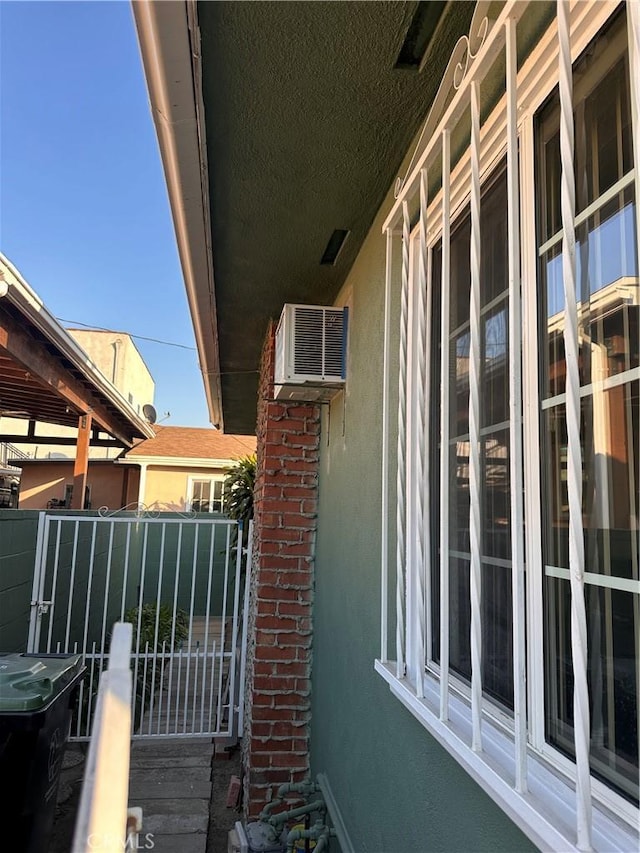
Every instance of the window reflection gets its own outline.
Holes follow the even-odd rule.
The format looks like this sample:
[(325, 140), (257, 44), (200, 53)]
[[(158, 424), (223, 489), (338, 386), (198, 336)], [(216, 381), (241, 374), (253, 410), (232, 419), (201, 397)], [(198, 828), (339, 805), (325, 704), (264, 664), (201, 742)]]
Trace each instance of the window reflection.
[[(479, 387), (481, 402), (481, 476), (483, 493), (481, 512), (482, 629), (483, 633), (482, 670), (484, 692), (509, 710), (513, 707), (509, 490), (508, 365), (509, 360), (507, 258), (507, 201), (505, 172), (502, 168), (487, 184), (482, 197), (480, 226), (482, 237), (480, 288), (481, 314), (480, 318), (481, 356)], [(453, 671), (466, 682), (471, 678), (469, 577), (470, 557), (469, 431), (470, 305), (470, 222), (466, 214), (452, 230), (451, 249), (451, 315), (448, 345), (450, 362), (449, 457), (449, 505), (447, 509), (449, 530), (450, 646), (450, 664)], [(439, 649), (438, 579), (432, 571), (432, 588), (436, 605), (432, 607), (432, 653), (436, 661)], [(433, 565), (439, 565), (439, 530), (436, 524), (432, 529), (435, 559)], [(432, 446), (438, 446), (439, 426), (431, 419)], [(433, 466), (432, 493), (438, 492), (437, 460)], [(440, 326), (435, 322), (432, 328), (433, 341), (439, 341)], [(433, 315), (439, 319), (439, 297), (434, 296)], [(438, 387), (439, 375), (432, 372), (432, 387)], [(434, 254), (439, 272), (440, 253)]]
[[(582, 461), (582, 511), (588, 632), (588, 672), (591, 707), (591, 769), (632, 801), (638, 802), (638, 649), (640, 645), (639, 540), (640, 471), (639, 385), (639, 292), (635, 201), (632, 160), (624, 15), (619, 15), (608, 31), (599, 37), (574, 67), (577, 209), (586, 211), (576, 230), (576, 297), (578, 308), (579, 367), (581, 390), (579, 453)], [(567, 472), (569, 454), (565, 399), (566, 366), (563, 335), (565, 330), (559, 203), (558, 92), (537, 116), (537, 170), (547, 194), (539, 200), (538, 237), (540, 258), (541, 428), (543, 559), (544, 567), (546, 722), (548, 740), (567, 754), (573, 756), (573, 694), (568, 537), (569, 523)]]

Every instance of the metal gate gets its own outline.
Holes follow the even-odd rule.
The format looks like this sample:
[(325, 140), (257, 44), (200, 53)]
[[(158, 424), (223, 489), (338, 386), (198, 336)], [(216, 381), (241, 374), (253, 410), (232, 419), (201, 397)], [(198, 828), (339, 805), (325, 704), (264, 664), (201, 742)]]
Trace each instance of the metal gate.
[(248, 586), (246, 567), (251, 565), (250, 555), (242, 550), (242, 527), (230, 519), (191, 517), (155, 513), (96, 516), (40, 513), (39, 520), (28, 645), (29, 653), (82, 653), (87, 670), (73, 715), (71, 737), (76, 740), (89, 739), (100, 674), (107, 667), (111, 628), (116, 621), (130, 621), (133, 626), (133, 678), (132, 737), (233, 737), (242, 733), (242, 700), (239, 694), (244, 680)]

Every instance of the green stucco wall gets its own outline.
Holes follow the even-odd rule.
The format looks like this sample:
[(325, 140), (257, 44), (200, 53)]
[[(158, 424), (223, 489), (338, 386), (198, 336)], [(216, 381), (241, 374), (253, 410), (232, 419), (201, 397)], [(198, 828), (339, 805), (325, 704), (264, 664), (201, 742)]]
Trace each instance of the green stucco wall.
[[(346, 395), (339, 394), (324, 415), (322, 424), (318, 532), (315, 571), (314, 638), (311, 740), (312, 772), (326, 774), (355, 851), (371, 853), (408, 853), (412, 851), (524, 851), (535, 849), (516, 827), (400, 703), (373, 669), (375, 658), (380, 656), (380, 601), (382, 386), (385, 244), (378, 217), (351, 272), (339, 301), (350, 305)], [(400, 276), (395, 275), (394, 328), (398, 326)], [(395, 411), (391, 418), (391, 454), (395, 457)], [(395, 593), (395, 579), (391, 568), (390, 590)], [(397, 334), (391, 352), (397, 353)], [(396, 607), (390, 600), (389, 613)]]

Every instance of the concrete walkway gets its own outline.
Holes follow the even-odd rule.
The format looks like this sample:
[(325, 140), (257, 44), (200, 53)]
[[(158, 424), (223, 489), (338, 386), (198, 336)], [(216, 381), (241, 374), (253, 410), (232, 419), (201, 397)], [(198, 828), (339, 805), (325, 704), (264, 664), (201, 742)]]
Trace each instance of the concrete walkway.
[(143, 826), (139, 845), (144, 848), (145, 834), (153, 834), (154, 853), (206, 853), (211, 793), (211, 766), (214, 746), (211, 739), (177, 739), (134, 741), (131, 751), (130, 772), (129, 805), (142, 807), (143, 813)]

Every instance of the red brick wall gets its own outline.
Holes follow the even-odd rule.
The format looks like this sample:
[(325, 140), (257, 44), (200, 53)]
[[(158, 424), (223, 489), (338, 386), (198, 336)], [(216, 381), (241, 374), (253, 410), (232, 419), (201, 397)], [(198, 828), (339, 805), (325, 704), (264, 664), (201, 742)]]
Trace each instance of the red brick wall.
[(255, 817), (283, 783), (303, 781), (309, 776), (309, 741), (312, 634), (313, 562), (316, 525), (320, 416), (320, 407), (314, 404), (282, 403), (273, 400), (273, 370), (275, 351), (275, 328), (272, 324), (265, 339), (259, 388), (257, 434), (257, 470), (254, 506), (254, 541), (246, 691), (246, 723), (243, 747), (245, 801), (245, 813), (250, 820)]

